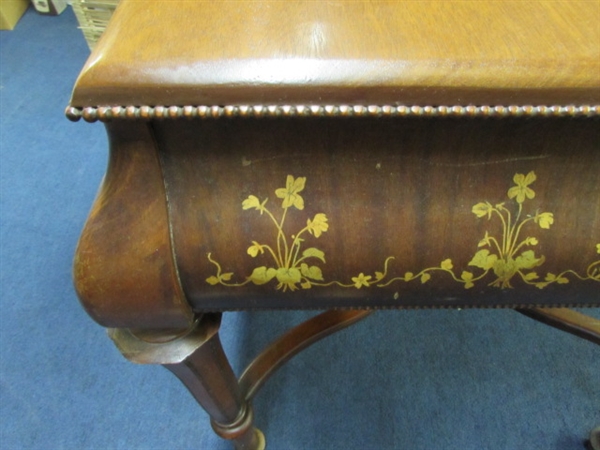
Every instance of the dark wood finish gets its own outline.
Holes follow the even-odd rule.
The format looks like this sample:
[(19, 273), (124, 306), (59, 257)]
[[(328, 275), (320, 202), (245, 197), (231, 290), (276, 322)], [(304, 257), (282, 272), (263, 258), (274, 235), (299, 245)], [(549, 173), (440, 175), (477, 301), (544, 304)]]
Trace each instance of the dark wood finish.
[[(80, 242), (75, 265), (76, 287), (86, 308), (103, 325), (141, 329), (187, 328), (192, 313), (239, 309), (427, 307), (517, 307), (594, 305), (600, 303), (600, 201), (600, 127), (595, 119), (552, 118), (488, 120), (470, 119), (281, 118), (212, 121), (112, 122), (107, 125), (111, 141), (111, 159), (106, 178)], [(279, 199), (289, 178), (303, 183), (297, 197), (302, 199), (302, 210)], [(273, 262), (278, 246), (290, 256)], [(511, 235), (513, 251), (499, 252)], [(296, 271), (287, 283), (279, 271)], [(532, 181), (519, 186), (514, 179), (530, 177)], [(320, 229), (307, 229), (321, 215)], [(512, 222), (512, 232), (503, 231), (503, 221)], [(522, 189), (523, 199), (509, 195)], [(286, 217), (279, 236), (277, 226)], [(243, 206), (252, 198), (256, 205)]]
[(531, 318), (594, 343), (600, 345), (600, 320), (590, 316), (565, 308), (535, 308), (533, 309), (517, 309), (516, 311)]
[(143, 364), (160, 364), (175, 374), (210, 416), (213, 428), (220, 437), (230, 440), (237, 450), (259, 450), (265, 448), (265, 439), (262, 433), (253, 427), (251, 400), (271, 375), (286, 362), (298, 353), (316, 342), (359, 321), (371, 314), (371, 311), (327, 311), (297, 326), (276, 340), (254, 359), (237, 381), (221, 345), (218, 333), (221, 314), (204, 314), (187, 330), (178, 336), (168, 332), (153, 332), (146, 330), (135, 332), (125, 329), (110, 329), (109, 334), (123, 355), (132, 362)]
[(87, 312), (102, 326), (126, 328), (173, 329), (175, 333), (188, 327), (193, 319), (193, 314), (181, 288), (173, 258), (164, 183), (154, 140), (149, 125), (141, 122), (127, 123), (115, 122), (107, 126), (110, 145), (110, 157), (106, 175), (80, 239), (75, 256), (74, 271), (75, 286), (80, 299)]
[[(214, 121), (165, 121), (152, 123), (165, 178), (173, 233), (173, 245), (182, 285), (196, 312), (232, 309), (426, 307), (506, 307), (590, 305), (600, 303), (600, 256), (598, 252), (600, 221), (600, 127), (595, 119), (441, 119), (309, 118), (289, 120), (281, 119), (238, 119)], [(265, 245), (276, 251), (281, 241), (270, 214), (243, 205), (252, 196), (280, 221), (286, 213), (283, 231), (290, 246), (294, 236), (320, 213), (327, 217), (327, 230), (318, 235), (304, 232), (300, 253), (309, 248), (321, 250), (324, 256), (304, 260), (321, 271), (322, 280), (311, 280), (310, 289), (303, 289), (303, 283), (280, 287), (277, 276), (264, 284), (246, 281), (258, 267), (279, 268)], [(512, 256), (504, 255), (506, 274), (490, 262), (486, 271), (474, 258), (484, 252), (497, 260), (504, 235), (500, 213), (473, 213), (475, 205), (504, 205), (503, 216), (515, 224), (520, 204), (506, 194), (515, 187), (515, 173), (523, 177), (532, 171), (537, 179), (527, 186), (536, 197), (523, 199), (518, 250)], [(276, 190), (285, 188), (289, 174), (296, 179), (305, 178), (302, 210), (292, 207), (285, 211)], [(511, 272), (509, 265), (523, 254), (536, 255), (535, 267)], [(544, 228), (533, 219), (537, 213), (553, 218)], [(550, 274), (560, 275), (560, 282), (545, 283)], [(462, 278), (466, 272), (474, 277), (471, 285)], [(370, 280), (355, 285), (361, 273)], [(230, 279), (217, 281), (219, 270)], [(387, 275), (376, 283), (377, 272)], [(445, 260), (451, 269), (442, 271)]]
[(111, 337), (124, 356), (133, 362), (145, 364), (161, 364), (177, 376), (198, 402), (210, 415), (213, 428), (220, 437), (230, 440), (237, 450), (262, 450), (265, 446), (265, 440), (261, 432), (253, 427), (253, 418), (251, 405), (244, 399), (234, 374), (222, 348), (218, 334), (220, 322), (220, 314), (207, 314), (202, 316), (186, 334), (174, 338), (168, 335), (166, 342), (164, 333), (146, 333), (140, 338), (128, 330), (114, 329), (109, 332)]

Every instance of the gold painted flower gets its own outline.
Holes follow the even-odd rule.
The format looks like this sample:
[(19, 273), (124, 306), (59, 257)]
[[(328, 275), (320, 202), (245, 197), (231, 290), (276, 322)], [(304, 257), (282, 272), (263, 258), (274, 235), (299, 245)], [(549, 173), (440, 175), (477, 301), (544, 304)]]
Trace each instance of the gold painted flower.
[(262, 245), (255, 241), (252, 241), (253, 245), (248, 248), (247, 252), (250, 256), (254, 257), (258, 256), (259, 252), (261, 254), (265, 253)]
[(554, 218), (552, 213), (546, 212), (542, 212), (544, 213), (537, 214), (534, 217), (534, 222), (538, 224), (541, 228), (545, 229), (549, 229), (550, 227), (554, 222)]
[(492, 205), (488, 202), (482, 202), (475, 205), (474, 205), (472, 209), (472, 213), (476, 215), (479, 219), (487, 215), (489, 220), (490, 219), (493, 211), (493, 209)]
[(245, 211), (252, 208), (259, 209), (260, 205), (260, 203), (259, 199), (255, 196), (254, 195), (250, 195), (247, 199), (242, 202), (242, 207)]
[(461, 278), (464, 282), (464, 288), (467, 289), (474, 287), (473, 279), (473, 275), (472, 273), (467, 271), (463, 271), (461, 275)]
[(352, 277), (352, 281), (354, 282), (354, 286), (359, 290), (362, 286), (369, 287), (369, 280), (373, 277), (369, 276), (365, 276), (362, 272), (356, 277)]
[(299, 177), (295, 179), (292, 175), (287, 175), (286, 188), (280, 188), (275, 191), (277, 197), (283, 199), (282, 207), (285, 209), (294, 206), (300, 210), (304, 210), (304, 199), (298, 194), (305, 188), (306, 177)]
[(441, 262), (441, 263), (440, 267), (445, 270), (451, 270), (453, 269), (453, 265), (451, 259), (448, 258)]
[(322, 233), (327, 231), (329, 227), (326, 215), (322, 213), (315, 214), (314, 220), (307, 219), (307, 225), (308, 231), (316, 237), (320, 237)]
[(261, 204), (259, 199), (255, 196), (254, 195), (250, 195), (247, 199), (242, 202), (242, 208), (243, 210), (247, 210), (253, 208), (259, 211), (260, 211), (261, 216), (265, 209), (265, 205), (268, 199), (265, 199)]
[(516, 201), (519, 203), (523, 203), (525, 200), (525, 198), (532, 199), (535, 197), (535, 192), (531, 188), (527, 187), (534, 182), (537, 178), (534, 172), (530, 171), (526, 176), (518, 173), (513, 177), (513, 181), (515, 182), (516, 186), (511, 187), (508, 191), (508, 196), (511, 200), (516, 197)]

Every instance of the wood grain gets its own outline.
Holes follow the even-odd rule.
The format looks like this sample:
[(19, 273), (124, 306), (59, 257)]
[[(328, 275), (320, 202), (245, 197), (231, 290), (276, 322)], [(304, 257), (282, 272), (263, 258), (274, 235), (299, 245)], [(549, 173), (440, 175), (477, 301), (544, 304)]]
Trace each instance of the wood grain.
[(99, 323), (109, 327), (167, 329), (186, 329), (192, 323), (193, 315), (182, 291), (173, 261), (164, 185), (153, 139), (147, 124), (114, 123), (109, 125), (110, 155), (108, 170), (80, 239), (75, 257), (74, 270), (74, 280), (79, 298), (89, 314)]
[(91, 56), (78, 82), (71, 102), (72, 106), (125, 105), (355, 104), (465, 105), (470, 104), (579, 104), (600, 102), (600, 9), (597, 1), (434, 1), (369, 2), (365, 1), (288, 1), (143, 2), (123, 0), (118, 8), (106, 33)]
[[(544, 211), (552, 212), (555, 221), (548, 230), (532, 222), (524, 227), (522, 237), (535, 237), (537, 244), (525, 247), (546, 260), (529, 272), (537, 272), (538, 280), (571, 269), (582, 275), (598, 257), (596, 245), (600, 243), (600, 187), (597, 182), (600, 171), (600, 130), (595, 119), (507, 119), (499, 120), (447, 119), (235, 119), (223, 121), (166, 121), (153, 123), (167, 186), (177, 265), (186, 296), (197, 311), (268, 308), (477, 307), (596, 304), (600, 301), (597, 281), (584, 281), (569, 273), (567, 284), (554, 283), (542, 289), (527, 284), (517, 275), (510, 280), (511, 287), (492, 286), (496, 276), (491, 272), (469, 289), (443, 271), (431, 271), (429, 280), (396, 281), (384, 286), (354, 288), (352, 278), (384, 271), (384, 263), (389, 256), (388, 279), (437, 267), (450, 258), (456, 278), (466, 271), (478, 276), (483, 271), (469, 263), (482, 248), (497, 253), (493, 247), (479, 246), (486, 233), (499, 238), (502, 224), (497, 216), (478, 218), (471, 209), (480, 202), (503, 203), (516, 217), (517, 203), (506, 196), (517, 174), (535, 173), (538, 179), (531, 185), (536, 197), (525, 202), (523, 219)], [(291, 209), (286, 218), (285, 232), (291, 237), (319, 212), (328, 216), (329, 230), (318, 238), (306, 232), (302, 249), (316, 247), (325, 253), (325, 261), (311, 260), (322, 269), (324, 281), (337, 280), (345, 284), (282, 292), (275, 281), (262, 285), (248, 283), (241, 287), (212, 286), (208, 281), (218, 271), (207, 255), (220, 264), (223, 273), (231, 273), (231, 283), (244, 283), (258, 266), (273, 267), (269, 253), (252, 256), (247, 251), (254, 242), (275, 246), (277, 232), (267, 214), (243, 207), (243, 201), (253, 194), (280, 218), (282, 204), (275, 191), (285, 186), (287, 176), (306, 177), (303, 210)]]

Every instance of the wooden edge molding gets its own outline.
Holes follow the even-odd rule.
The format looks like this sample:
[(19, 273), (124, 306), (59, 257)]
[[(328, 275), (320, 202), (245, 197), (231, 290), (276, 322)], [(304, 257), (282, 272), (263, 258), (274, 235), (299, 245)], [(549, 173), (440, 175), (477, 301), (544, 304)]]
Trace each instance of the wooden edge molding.
[(434, 117), (494, 117), (539, 116), (546, 117), (559, 116), (575, 117), (582, 116), (587, 117), (600, 115), (600, 105), (573, 105), (535, 106), (531, 105), (515, 106), (478, 106), (472, 105), (458, 106), (357, 105), (261, 105), (191, 106), (113, 106), (81, 107), (67, 106), (65, 113), (69, 120), (77, 121), (82, 118), (88, 122), (105, 122), (115, 119), (135, 119), (148, 120), (157, 119), (200, 118), (205, 119), (227, 117), (397, 117), (413, 116)]

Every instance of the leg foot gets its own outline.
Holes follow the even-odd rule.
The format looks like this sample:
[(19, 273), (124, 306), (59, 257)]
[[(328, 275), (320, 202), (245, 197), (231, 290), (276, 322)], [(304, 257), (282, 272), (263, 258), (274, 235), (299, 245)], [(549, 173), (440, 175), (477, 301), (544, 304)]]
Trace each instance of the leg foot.
[(600, 425), (593, 430), (591, 431), (589, 441), (588, 440), (589, 448), (591, 450), (600, 450)]
[(232, 369), (222, 348), (218, 334), (221, 314), (205, 314), (196, 322), (195, 326), (186, 332), (178, 335), (169, 334), (166, 338), (162, 333), (147, 332), (142, 333), (121, 329), (109, 330), (109, 334), (124, 356), (133, 362), (147, 364), (161, 364), (177, 376), (198, 402), (210, 415), (213, 428), (220, 437), (230, 440), (237, 450), (260, 450), (265, 448), (265, 440), (261, 432), (253, 428), (253, 417), (251, 405), (244, 399)]
[[(211, 419), (211, 425), (216, 434), (225, 439), (233, 441), (235, 449), (245, 449), (249, 448), (257, 450), (264, 450), (266, 445), (264, 434), (259, 429), (251, 427), (253, 422), (253, 411), (247, 403), (243, 409), (238, 419), (232, 423), (228, 424), (222, 424)], [(244, 441), (239, 440), (241, 436), (244, 436)], [(254, 433), (248, 433), (247, 430), (252, 430)]]

